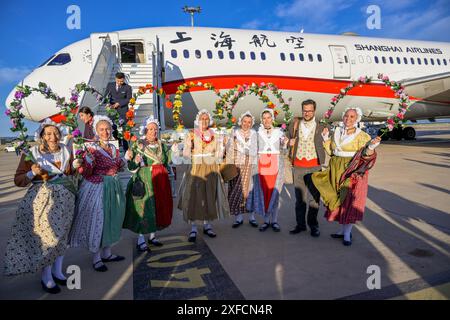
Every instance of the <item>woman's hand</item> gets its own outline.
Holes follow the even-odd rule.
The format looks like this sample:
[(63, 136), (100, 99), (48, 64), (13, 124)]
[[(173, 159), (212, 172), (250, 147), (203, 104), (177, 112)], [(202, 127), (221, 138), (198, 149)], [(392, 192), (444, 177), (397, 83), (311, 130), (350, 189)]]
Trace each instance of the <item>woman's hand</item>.
[(377, 137), (371, 140), (369, 145), (369, 149), (372, 150), (373, 150), (380, 145), (381, 139), (381, 137), (377, 136)]
[(38, 175), (42, 175), (47, 172), (41, 168), (39, 164), (33, 164), (31, 167), (31, 169), (33, 173), (35, 176)]
[(136, 154), (135, 160), (134, 160), (136, 164), (140, 164), (142, 160), (142, 157), (138, 154), (137, 156)]
[(81, 159), (75, 159), (73, 162), (73, 168), (76, 169), (77, 169), (81, 167), (83, 163), (83, 160)]
[(129, 161), (132, 159), (132, 151), (129, 149), (128, 149), (125, 154), (125, 158), (128, 162)]
[(326, 141), (330, 139), (329, 133), (329, 129), (328, 128), (324, 128), (321, 135), (322, 135), (323, 140)]

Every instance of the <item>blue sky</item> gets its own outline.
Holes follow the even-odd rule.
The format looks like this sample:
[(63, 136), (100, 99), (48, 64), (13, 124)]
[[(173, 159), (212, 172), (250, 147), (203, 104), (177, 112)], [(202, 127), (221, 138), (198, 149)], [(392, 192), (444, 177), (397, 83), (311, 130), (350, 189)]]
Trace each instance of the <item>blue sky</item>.
[[(8, 119), (4, 114), (5, 109), (4, 102), (8, 94), (17, 82), (56, 51), (69, 44), (88, 37), (92, 33), (153, 26), (188, 26), (191, 18), (180, 10), (185, 5), (195, 6), (200, 5), (204, 10), (196, 19), (196, 26), (215, 27), (246, 28), (285, 31), (298, 31), (302, 29), (308, 33), (339, 34), (343, 32), (350, 31), (366, 36), (441, 41), (450, 42), (450, 0), (423, 1), (419, 0), (329, 0), (301, 0), (267, 1), (256, 0), (236, 1), (173, 0), (157, 1), (122, 1), (108, 0), (84, 1), (48, 0), (32, 1), (19, 0), (15, 1), (3, 1), (0, 5), (0, 38), (2, 45), (0, 56), (0, 101), (1, 105), (0, 126), (0, 136), (11, 136)], [(66, 12), (67, 7), (74, 4), (81, 8), (81, 30), (69, 30), (66, 26), (66, 21), (69, 16)], [(366, 21), (369, 16), (365, 11), (369, 5), (378, 5), (381, 10), (381, 29), (369, 30), (366, 26)], [(30, 123), (29, 129), (37, 127)]]

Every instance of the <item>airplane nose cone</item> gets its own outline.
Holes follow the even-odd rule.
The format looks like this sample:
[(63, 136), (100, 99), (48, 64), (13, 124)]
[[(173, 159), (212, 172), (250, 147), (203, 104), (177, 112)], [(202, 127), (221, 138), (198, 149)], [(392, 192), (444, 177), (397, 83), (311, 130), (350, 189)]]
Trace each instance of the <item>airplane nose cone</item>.
[[(26, 99), (22, 99), (22, 106), (21, 113), (28, 119), (33, 120), (33, 119), (28, 109), (27, 104), (27, 99), (29, 98), (24, 98)], [(14, 88), (8, 95), (6, 99), (5, 104), (7, 109), (11, 109), (10, 104), (14, 101), (16, 92), (17, 92), (16, 87), (14, 87)], [(21, 86), (23, 85), (23, 81), (22, 81), (18, 83), (17, 86)]]

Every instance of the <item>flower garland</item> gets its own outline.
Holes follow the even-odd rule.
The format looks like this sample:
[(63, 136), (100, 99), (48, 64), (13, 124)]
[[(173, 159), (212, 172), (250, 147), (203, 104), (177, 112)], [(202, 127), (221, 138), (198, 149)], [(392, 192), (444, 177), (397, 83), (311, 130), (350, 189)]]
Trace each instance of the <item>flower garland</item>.
[[(78, 123), (76, 115), (79, 107), (78, 103), (79, 97), (82, 92), (89, 92), (95, 95), (98, 103), (101, 104), (107, 103), (107, 98), (105, 97), (94, 88), (83, 82), (75, 85), (75, 89), (71, 90), (71, 96), (68, 103), (65, 97), (59, 97), (46, 83), (40, 82), (37, 88), (26, 86), (18, 86), (13, 100), (5, 113), (10, 119), (12, 126), (10, 129), (13, 132), (19, 132), (18, 141), (15, 146), (16, 150), (25, 154), (25, 160), (34, 161), (30, 150), (30, 145), (28, 141), (27, 129), (23, 120), (24, 116), (20, 111), (22, 108), (22, 100), (35, 92), (42, 94), (46, 99), (50, 99), (56, 102), (57, 107), (61, 109), (60, 113), (63, 117), (62, 123), (68, 127), (69, 135), (74, 138), (75, 158), (82, 158), (85, 151), (84, 144), (85, 140), (82, 136), (81, 130), (77, 129)], [(122, 125), (119, 120), (119, 116), (118, 112), (107, 104), (106, 108), (108, 116), (112, 117), (119, 128)], [(134, 127), (134, 122), (127, 121), (127, 129)], [(132, 114), (126, 114), (134, 119), (134, 109)], [(119, 137), (124, 139), (124, 136), (119, 132)]]
[[(174, 96), (173, 102), (170, 101), (170, 97), (166, 97), (166, 107), (172, 108), (172, 112), (173, 120), (175, 124), (175, 129), (178, 131), (184, 129), (183, 121), (180, 119), (181, 113), (181, 109), (183, 105), (182, 100), (182, 94), (191, 89), (196, 87), (200, 88), (204, 88), (212, 91), (221, 98), (220, 91), (213, 86), (212, 83), (208, 83), (196, 82), (198, 83), (192, 82), (186, 83), (181, 84), (183, 85), (178, 86), (177, 90)], [(217, 105), (218, 101), (215, 103), (217, 107)]]
[(233, 115), (233, 111), (239, 100), (248, 94), (252, 94), (258, 97), (262, 102), (266, 104), (266, 107), (274, 110), (275, 117), (279, 114), (279, 110), (277, 107), (264, 92), (269, 91), (277, 98), (278, 102), (285, 114), (283, 123), (281, 128), (285, 129), (287, 124), (292, 120), (292, 113), (290, 110), (290, 103), (293, 98), (289, 98), (287, 103), (283, 97), (282, 93), (277, 86), (272, 83), (265, 84), (264, 81), (258, 85), (254, 83), (250, 86), (247, 84), (237, 85), (221, 96), (221, 98), (217, 104), (216, 102), (216, 108), (214, 111), (215, 116), (213, 117), (217, 120), (221, 120), (225, 118), (223, 114), (226, 113), (227, 119), (226, 125), (228, 129), (235, 125), (236, 119)]
[[(389, 116), (386, 121), (386, 128), (382, 129), (382, 136), (388, 132), (399, 126), (402, 121), (404, 121), (404, 117), (405, 113), (409, 110), (411, 103), (410, 99), (408, 95), (405, 90), (405, 88), (400, 82), (390, 81), (389, 77), (381, 73), (376, 77), (381, 81), (395, 93), (395, 97), (399, 99), (399, 110), (397, 114), (392, 116)], [(350, 90), (357, 86), (360, 86), (371, 83), (373, 81), (371, 77), (362, 76), (357, 79), (344, 88), (341, 89), (339, 94), (335, 95), (331, 100), (331, 104), (329, 108), (325, 113), (322, 118), (320, 122), (326, 124), (331, 124), (330, 118), (333, 113), (336, 106), (342, 98), (344, 98)]]

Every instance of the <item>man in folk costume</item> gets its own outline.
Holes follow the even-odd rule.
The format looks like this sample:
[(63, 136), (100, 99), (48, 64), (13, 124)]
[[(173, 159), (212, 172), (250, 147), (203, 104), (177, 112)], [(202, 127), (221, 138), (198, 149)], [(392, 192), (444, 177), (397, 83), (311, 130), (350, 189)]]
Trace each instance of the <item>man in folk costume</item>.
[(235, 128), (232, 132), (231, 139), (227, 142), (226, 159), (227, 164), (234, 164), (238, 175), (229, 181), (228, 192), (228, 199), (231, 214), (235, 216), (235, 221), (231, 227), (236, 228), (243, 224), (243, 214), (248, 213), (249, 224), (253, 227), (258, 227), (254, 213), (247, 210), (246, 205), (249, 193), (253, 186), (252, 177), (253, 168), (256, 168), (257, 154), (257, 132), (252, 128), (255, 122), (253, 115), (248, 111), (240, 116), (238, 120), (239, 127)]
[(331, 235), (332, 238), (343, 239), (343, 245), (348, 246), (352, 245), (352, 226), (358, 221), (362, 221), (368, 189), (368, 172), (375, 163), (377, 155), (375, 149), (380, 143), (381, 137), (372, 138), (357, 127), (362, 117), (362, 111), (358, 108), (347, 108), (343, 114), (343, 126), (336, 128), (330, 139), (328, 128), (323, 129), (324, 148), (331, 157), (327, 170), (312, 173), (312, 181), (320, 193), (327, 210), (325, 216), (328, 221), (336, 221), (343, 226), (340, 232)]
[[(159, 121), (151, 116), (146, 118), (143, 125), (140, 130), (141, 138), (138, 142), (138, 148), (135, 152), (130, 149), (126, 151), (125, 158), (128, 162), (128, 168), (133, 174), (128, 184), (126, 194), (126, 213), (123, 227), (139, 234), (137, 241), (137, 249), (139, 252), (150, 251), (145, 241), (144, 234), (150, 234), (149, 239), (149, 243), (160, 248), (163, 244), (157, 239), (155, 234), (157, 230), (161, 230), (169, 226), (172, 220), (173, 202), (170, 182), (168, 173), (170, 158), (170, 152), (158, 137), (159, 127)], [(140, 188), (136, 188), (136, 184), (139, 184)]]
[[(229, 216), (230, 211), (225, 190), (224, 182), (220, 172), (220, 163), (224, 153), (224, 142), (210, 127), (213, 123), (212, 118), (207, 110), (203, 109), (198, 112), (195, 122), (195, 129), (187, 135), (184, 142), (183, 157), (190, 160), (191, 164), (186, 171), (180, 186), (180, 196), (178, 208), (183, 211), (184, 220), (191, 223), (191, 230), (188, 241), (192, 242), (196, 242), (197, 230), (196, 221), (203, 221), (203, 233), (212, 238), (216, 237), (216, 233), (213, 231), (211, 221), (220, 218)], [(178, 150), (175, 143), (172, 150)]]
[[(310, 99), (302, 102), (302, 118), (295, 118), (289, 127), (288, 134), (291, 149), (289, 154), (293, 167), (293, 178), (295, 189), (296, 202), (295, 209), (297, 226), (289, 233), (296, 234), (307, 230), (306, 224), (310, 227), (311, 236), (316, 237), (320, 236), (319, 226), (317, 218), (320, 200), (320, 194), (311, 181), (311, 174), (320, 170), (325, 161), (325, 153), (321, 136), (324, 126), (318, 123), (315, 118), (316, 102)], [(307, 219), (306, 220), (307, 205), (309, 204)]]
[(253, 188), (250, 192), (247, 202), (247, 209), (251, 212), (255, 212), (259, 214), (264, 218), (264, 222), (258, 230), (265, 231), (271, 226), (275, 232), (279, 232), (281, 229), (278, 223), (278, 214), (279, 200), (285, 178), (284, 171), (284, 161), (282, 160), (281, 151), (286, 148), (288, 139), (280, 128), (275, 128), (273, 122), (275, 119), (273, 110), (266, 108), (261, 114), (261, 124), (258, 133), (258, 163), (253, 174)]

